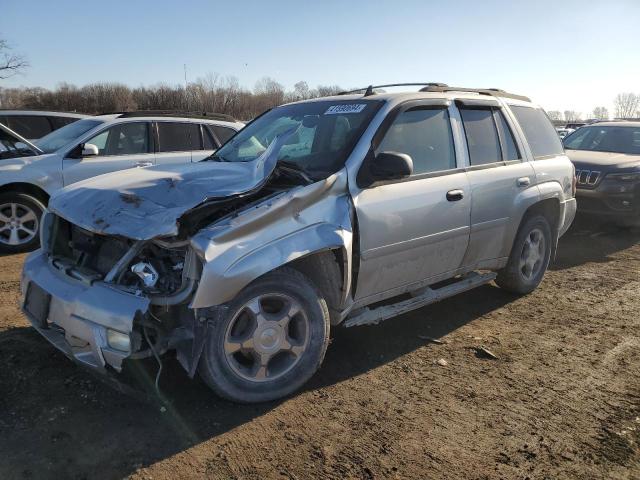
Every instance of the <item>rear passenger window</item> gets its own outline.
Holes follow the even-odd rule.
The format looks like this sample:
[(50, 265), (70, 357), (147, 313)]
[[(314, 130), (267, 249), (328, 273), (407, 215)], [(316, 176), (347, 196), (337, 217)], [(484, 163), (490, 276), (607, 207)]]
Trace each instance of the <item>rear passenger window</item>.
[(399, 114), (389, 128), (378, 148), (377, 153), (385, 151), (409, 154), (413, 161), (413, 175), (456, 168), (455, 153), (449, 117), (447, 109), (429, 109), (419, 108), (408, 110)]
[(215, 125), (212, 126), (213, 130), (218, 138), (223, 145), (225, 143), (237, 132), (230, 128)]
[(460, 113), (462, 118), (470, 159), (471, 166), (495, 163), (502, 160), (500, 145), (496, 127), (494, 122), (492, 109), (478, 109), (460, 108)]
[(54, 130), (60, 128), (76, 121), (80, 119), (79, 118), (73, 117), (51, 116), (53, 117), (49, 117), (49, 119), (52, 125)]
[(535, 159), (550, 156), (559, 155), (563, 153), (563, 148), (555, 129), (542, 109), (530, 107), (510, 105), (510, 107), (519, 123), (529, 144)]
[(25, 115), (18, 115), (16, 116), (8, 116), (8, 127), (23, 137), (30, 140), (38, 139), (51, 132), (51, 127), (47, 118), (43, 116)]
[(159, 152), (176, 152), (198, 150), (202, 150), (200, 138), (200, 125), (193, 123), (184, 123), (158, 122)]
[(503, 113), (499, 110), (495, 109), (494, 112), (495, 119), (501, 141), (503, 156), (503, 160), (508, 161), (521, 159), (521, 157), (514, 138), (512, 131), (507, 123)]

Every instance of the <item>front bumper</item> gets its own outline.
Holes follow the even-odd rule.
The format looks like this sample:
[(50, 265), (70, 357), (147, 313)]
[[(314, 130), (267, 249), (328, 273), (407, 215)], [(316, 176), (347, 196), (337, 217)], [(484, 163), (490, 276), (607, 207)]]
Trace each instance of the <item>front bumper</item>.
[(615, 183), (603, 181), (595, 188), (578, 188), (576, 194), (578, 201), (578, 212), (596, 216), (609, 217), (619, 221), (632, 222), (636, 222), (640, 223), (640, 185), (631, 183), (629, 184)]
[(119, 372), (122, 367), (122, 362), (130, 353), (112, 349), (107, 342), (107, 328), (126, 334), (131, 334), (134, 320), (138, 316), (144, 315), (149, 306), (149, 299), (127, 293), (101, 282), (95, 282), (91, 285), (75, 280), (51, 265), (47, 257), (41, 249), (28, 256), (23, 269), (21, 288), (21, 302), (22, 310), (36, 330), (57, 348), (74, 361), (95, 371), (106, 373), (109, 366)]

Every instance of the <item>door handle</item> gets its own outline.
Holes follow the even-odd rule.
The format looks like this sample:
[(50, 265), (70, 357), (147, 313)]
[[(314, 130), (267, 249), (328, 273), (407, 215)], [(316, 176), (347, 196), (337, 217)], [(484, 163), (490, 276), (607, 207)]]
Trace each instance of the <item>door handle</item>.
[(521, 177), (517, 179), (517, 185), (520, 187), (524, 187), (529, 186), (531, 182), (529, 177)]
[(448, 201), (457, 201), (461, 200), (464, 196), (464, 194), (463, 190), (459, 189), (455, 189), (447, 192), (446, 197)]
[(149, 161), (137, 161), (136, 164), (137, 167), (143, 167), (152, 166), (153, 164), (153, 162)]

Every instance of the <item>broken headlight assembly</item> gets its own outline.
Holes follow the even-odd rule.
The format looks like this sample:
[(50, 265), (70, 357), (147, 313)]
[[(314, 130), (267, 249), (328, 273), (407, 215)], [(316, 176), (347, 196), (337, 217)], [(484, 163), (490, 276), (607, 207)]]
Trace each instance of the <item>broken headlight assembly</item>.
[(159, 246), (153, 243), (147, 243), (121, 272), (116, 283), (129, 289), (150, 295), (170, 295), (180, 290), (183, 285), (183, 275), (188, 251), (187, 247), (171, 247)]

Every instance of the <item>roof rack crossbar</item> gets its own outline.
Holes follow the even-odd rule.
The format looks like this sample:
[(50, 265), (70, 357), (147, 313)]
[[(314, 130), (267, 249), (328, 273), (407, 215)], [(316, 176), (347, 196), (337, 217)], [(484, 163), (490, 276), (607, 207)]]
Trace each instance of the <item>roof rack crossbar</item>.
[(99, 114), (102, 115), (119, 115), (120, 118), (152, 116), (159, 117), (176, 117), (195, 118), (215, 120), (231, 122), (238, 122), (235, 118), (230, 115), (212, 112), (200, 111), (183, 111), (161, 110), (142, 110), (138, 111), (116, 112), (110, 112)]
[(366, 87), (345, 91), (339, 92), (338, 95), (344, 95), (370, 90), (372, 91), (376, 89), (383, 88), (403, 86), (445, 86), (446, 88), (446, 84), (441, 83), (429, 82), (418, 82), (416, 83), (401, 83), (378, 85), (370, 85)]
[(450, 87), (446, 85), (441, 86), (435, 85), (430, 85), (421, 89), (422, 92), (456, 92), (475, 93), (497, 97), (510, 98), (530, 102), (530, 98), (520, 95), (509, 93), (503, 90), (495, 88), (479, 88)]

